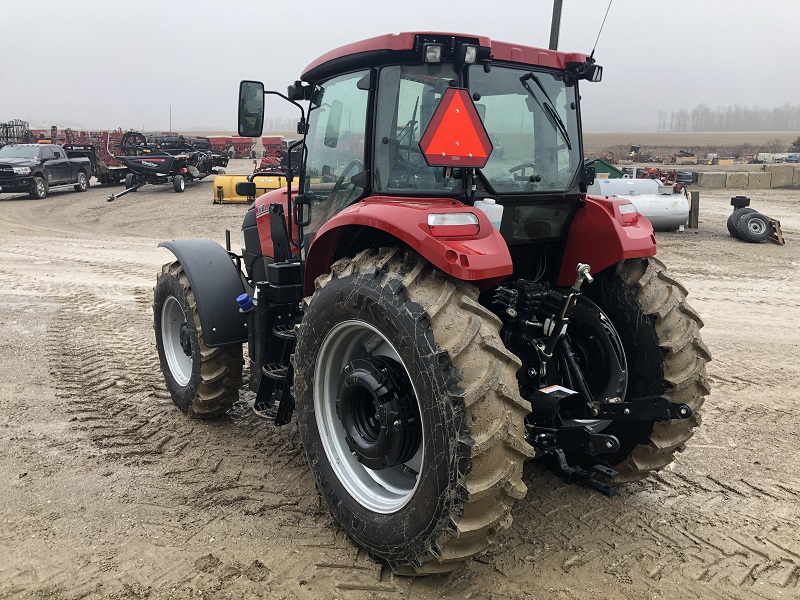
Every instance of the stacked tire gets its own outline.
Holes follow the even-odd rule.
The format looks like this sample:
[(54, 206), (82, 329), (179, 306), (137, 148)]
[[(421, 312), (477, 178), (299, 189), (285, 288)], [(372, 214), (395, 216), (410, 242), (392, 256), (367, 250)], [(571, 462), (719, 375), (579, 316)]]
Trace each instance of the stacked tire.
[(730, 215), (727, 221), (727, 227), (730, 234), (733, 237), (749, 243), (760, 243), (766, 240), (770, 237), (772, 226), (769, 218), (751, 208), (746, 207), (737, 209)]

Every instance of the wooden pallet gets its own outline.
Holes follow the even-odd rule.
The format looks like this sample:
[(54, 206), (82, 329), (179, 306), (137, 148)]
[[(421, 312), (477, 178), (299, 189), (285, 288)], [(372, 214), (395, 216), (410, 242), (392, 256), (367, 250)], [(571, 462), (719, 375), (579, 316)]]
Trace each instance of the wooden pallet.
[(775, 219), (769, 218), (772, 227), (770, 235), (770, 240), (780, 245), (784, 245), (785, 241), (782, 233), (780, 221)]

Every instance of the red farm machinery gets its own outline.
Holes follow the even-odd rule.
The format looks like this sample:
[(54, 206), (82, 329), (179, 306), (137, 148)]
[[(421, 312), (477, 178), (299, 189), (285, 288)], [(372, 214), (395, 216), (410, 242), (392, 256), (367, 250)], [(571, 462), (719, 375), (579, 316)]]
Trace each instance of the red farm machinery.
[[(356, 543), (400, 573), (418, 574), (451, 571), (488, 547), (494, 533), (510, 523), (512, 505), (526, 496), (523, 461), (536, 458), (569, 483), (580, 483), (610, 495), (617, 484), (641, 479), (671, 463), (697, 427), (708, 386), (704, 368), (710, 357), (699, 335), (701, 320), (685, 301), (686, 291), (656, 258), (656, 240), (651, 225), (628, 200), (585, 193), (595, 174), (583, 161), (579, 86), (601, 79), (602, 69), (590, 56), (509, 44), (478, 36), (437, 33), (406, 33), (373, 38), (333, 50), (310, 64), (286, 94), (266, 91), (258, 81), (241, 82), (238, 133), (248, 139), (262, 134), (265, 94), (276, 94), (299, 108), (297, 163), (285, 164), (286, 186), (257, 197), (243, 219), (241, 251), (205, 239), (163, 242), (175, 256), (158, 277), (154, 293), (154, 324), (160, 363), (173, 401), (192, 418), (221, 416), (239, 399), (245, 359), (256, 412), (279, 426), (295, 421), (320, 494), (338, 523)], [(237, 193), (255, 196), (253, 182), (240, 182)]]

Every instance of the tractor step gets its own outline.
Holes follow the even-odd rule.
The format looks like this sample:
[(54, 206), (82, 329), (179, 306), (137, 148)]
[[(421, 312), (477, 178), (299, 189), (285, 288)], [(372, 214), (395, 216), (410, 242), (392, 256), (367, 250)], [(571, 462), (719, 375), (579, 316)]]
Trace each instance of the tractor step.
[(278, 338), (290, 340), (296, 340), (296, 332), (295, 328), (293, 324), (283, 324), (281, 325), (276, 325), (272, 330), (273, 335)]
[(280, 380), (286, 380), (288, 373), (288, 366), (276, 363), (265, 365), (262, 369), (262, 374), (267, 377), (271, 379)]

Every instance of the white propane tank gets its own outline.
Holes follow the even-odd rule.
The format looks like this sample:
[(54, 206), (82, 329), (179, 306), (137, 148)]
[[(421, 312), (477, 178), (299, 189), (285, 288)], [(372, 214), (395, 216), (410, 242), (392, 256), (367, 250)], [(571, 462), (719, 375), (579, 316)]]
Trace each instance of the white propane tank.
[(606, 196), (615, 196), (629, 200), (635, 207), (639, 213), (650, 221), (654, 229), (663, 231), (676, 229), (687, 222), (689, 213), (689, 201), (683, 194), (667, 193), (660, 193), (664, 187), (659, 181), (651, 179), (628, 179), (618, 178), (614, 179), (595, 180), (592, 185), (588, 186), (588, 193)]
[(504, 208), (503, 206), (496, 203), (495, 199), (490, 198), (474, 201), (474, 208), (478, 209), (484, 212), (494, 227), (499, 230), (501, 225)]

